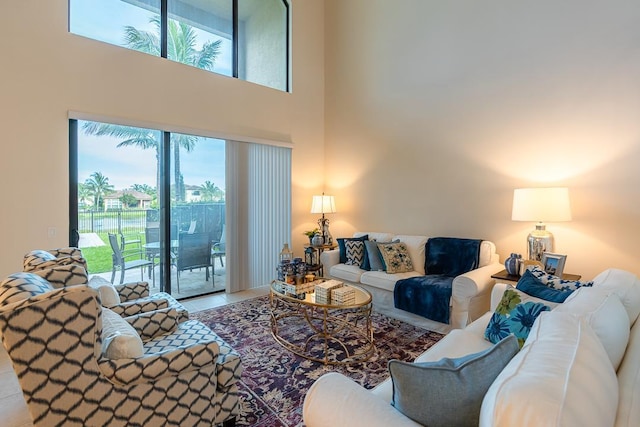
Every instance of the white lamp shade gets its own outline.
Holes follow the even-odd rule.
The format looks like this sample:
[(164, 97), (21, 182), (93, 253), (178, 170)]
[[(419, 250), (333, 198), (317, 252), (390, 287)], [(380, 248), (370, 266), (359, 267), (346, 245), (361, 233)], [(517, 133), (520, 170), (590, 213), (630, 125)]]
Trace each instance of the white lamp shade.
[(572, 220), (568, 188), (564, 187), (553, 187), (551, 188), (523, 188), (514, 190), (512, 213), (512, 220), (517, 221), (556, 222)]
[(321, 214), (328, 213), (334, 213), (336, 212), (334, 196), (322, 195), (315, 195), (312, 200), (311, 213)]

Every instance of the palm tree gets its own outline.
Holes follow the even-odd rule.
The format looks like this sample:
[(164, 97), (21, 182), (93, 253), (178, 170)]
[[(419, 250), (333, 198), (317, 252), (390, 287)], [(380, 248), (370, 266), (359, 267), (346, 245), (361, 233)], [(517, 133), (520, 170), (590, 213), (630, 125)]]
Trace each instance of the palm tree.
[(100, 203), (105, 195), (107, 195), (114, 191), (114, 186), (109, 183), (109, 179), (100, 172), (94, 172), (89, 178), (85, 180), (84, 184), (89, 194), (93, 197), (94, 201), (94, 207), (96, 210), (100, 207)]
[(224, 192), (218, 187), (210, 181), (206, 181), (201, 187), (204, 201), (219, 201), (224, 199)]
[[(208, 70), (212, 70), (216, 59), (220, 51), (221, 40), (204, 43), (200, 50), (196, 49), (196, 35), (192, 26), (173, 20), (168, 21), (168, 58), (189, 65)], [(154, 149), (156, 157), (156, 191), (160, 192), (160, 133), (149, 129), (131, 127), (101, 123), (86, 122), (83, 126), (83, 131), (88, 134), (100, 136), (104, 135), (124, 139), (116, 147), (131, 146), (136, 146), (143, 149)], [(131, 26), (125, 26), (125, 43), (127, 47), (160, 57), (160, 16), (154, 16), (150, 22), (156, 26), (155, 32), (141, 31)], [(182, 148), (189, 152), (195, 147), (198, 137), (189, 135), (172, 134), (172, 140), (174, 147), (174, 159), (175, 201), (182, 201), (186, 198), (180, 163), (180, 149)]]

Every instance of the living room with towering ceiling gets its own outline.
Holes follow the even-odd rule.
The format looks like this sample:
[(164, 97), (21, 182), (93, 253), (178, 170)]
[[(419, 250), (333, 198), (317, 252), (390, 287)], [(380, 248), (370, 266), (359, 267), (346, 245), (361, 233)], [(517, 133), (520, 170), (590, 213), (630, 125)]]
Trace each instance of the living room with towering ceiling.
[(261, 86), (212, 74), (69, 34), (67, 26), (67, 0), (12, 2), (5, 6), (0, 21), (3, 34), (2, 117), (6, 149), (3, 158), (3, 198), (13, 206), (2, 215), (9, 245), (3, 245), (0, 270), (4, 275), (19, 269), (20, 257), (33, 247), (59, 247), (68, 243), (68, 111), (138, 123), (159, 124), (170, 129), (291, 141), (292, 153), (292, 247), (300, 254), (306, 238), (302, 233), (315, 225), (316, 216), (308, 212), (312, 194), (334, 194), (338, 211), (330, 220), (335, 238), (365, 229), (493, 239), (502, 258), (513, 252), (526, 252), (525, 237), (534, 224), (511, 221), (513, 188), (562, 185), (570, 188), (573, 221), (551, 224), (559, 252), (568, 255), (566, 269), (590, 278), (607, 265), (638, 272), (635, 257), (639, 173), (640, 139), (638, 84), (640, 61), (636, 23), (640, 7), (631, 1), (585, 4), (581, 1), (521, 3), (494, 1), (488, 3), (405, 0), (397, 2), (359, 0), (293, 1), (291, 5), (291, 93), (283, 93)]

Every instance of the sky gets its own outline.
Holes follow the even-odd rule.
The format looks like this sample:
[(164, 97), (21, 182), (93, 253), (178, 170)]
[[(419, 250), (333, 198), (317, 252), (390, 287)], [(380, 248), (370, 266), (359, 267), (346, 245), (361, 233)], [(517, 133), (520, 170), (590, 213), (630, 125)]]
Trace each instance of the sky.
[[(85, 135), (82, 131), (82, 122), (79, 122), (79, 159), (78, 174), (79, 182), (84, 182), (93, 172), (100, 172), (107, 177), (116, 190), (127, 188), (134, 184), (147, 184), (155, 188), (157, 163), (154, 150), (144, 150), (133, 147), (115, 148), (121, 140), (109, 137), (100, 137)], [(117, 45), (123, 45), (124, 26), (131, 26), (144, 31), (155, 31), (154, 25), (149, 23), (152, 13), (119, 0), (70, 0), (70, 29), (74, 33)], [(201, 185), (207, 180), (224, 190), (225, 186), (225, 164), (224, 141), (208, 138), (200, 138), (192, 152), (181, 151), (181, 169), (186, 185)], [(214, 70), (220, 74), (231, 75), (231, 41), (223, 38), (220, 55), (216, 59)], [(204, 41), (220, 38), (218, 36), (196, 29), (198, 50)]]
[[(128, 188), (135, 184), (146, 184), (156, 188), (156, 173), (157, 161), (155, 155), (155, 150), (145, 150), (135, 147), (115, 147), (121, 140), (109, 137), (99, 137), (83, 134), (82, 129), (82, 120), (79, 124), (78, 163), (78, 176), (79, 182), (84, 182), (93, 172), (100, 172), (109, 179), (109, 183), (117, 190)], [(225, 189), (225, 142), (222, 140), (202, 137), (196, 142), (194, 150), (190, 152), (181, 151), (181, 169), (186, 185), (202, 185), (207, 179), (223, 190)]]

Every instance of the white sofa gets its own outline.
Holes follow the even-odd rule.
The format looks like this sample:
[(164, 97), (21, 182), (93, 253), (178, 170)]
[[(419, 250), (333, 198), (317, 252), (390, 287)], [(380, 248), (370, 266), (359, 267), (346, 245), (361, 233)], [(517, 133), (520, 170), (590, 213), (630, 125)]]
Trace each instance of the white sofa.
[[(490, 386), (483, 398), (478, 425), (483, 426), (619, 426), (640, 426), (640, 321), (636, 321), (640, 312), (640, 281), (634, 274), (610, 268), (594, 278), (594, 287), (578, 289), (562, 304), (538, 317), (522, 349), (506, 366)], [(304, 404), (304, 420), (307, 427), (412, 426), (419, 425), (396, 410), (390, 403), (393, 391), (390, 378), (372, 390), (366, 390), (341, 374), (329, 373), (318, 379), (308, 391)], [(493, 313), (489, 312), (464, 329), (451, 331), (446, 337), (417, 358), (416, 362), (436, 361), (445, 357), (454, 358), (481, 351), (492, 346), (484, 337), (484, 331)], [(492, 309), (496, 306), (508, 284), (496, 284), (492, 297)]]
[(438, 332), (447, 332), (452, 329), (462, 328), (488, 311), (491, 289), (495, 282), (490, 276), (505, 268), (499, 262), (499, 257), (494, 243), (486, 240), (481, 242), (479, 268), (458, 276), (453, 281), (452, 290), (450, 324), (444, 324), (395, 308), (393, 291), (397, 280), (425, 275), (425, 246), (429, 237), (418, 235), (395, 235), (390, 233), (372, 232), (355, 232), (353, 238), (368, 235), (368, 239), (380, 242), (401, 241), (407, 246), (414, 270), (410, 272), (389, 274), (384, 271), (366, 271), (357, 266), (340, 263), (339, 249), (324, 251), (321, 255), (321, 262), (324, 268), (324, 272), (333, 278), (360, 285), (372, 294), (373, 304), (376, 310), (388, 316)]

